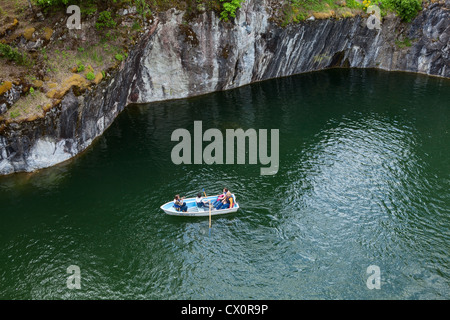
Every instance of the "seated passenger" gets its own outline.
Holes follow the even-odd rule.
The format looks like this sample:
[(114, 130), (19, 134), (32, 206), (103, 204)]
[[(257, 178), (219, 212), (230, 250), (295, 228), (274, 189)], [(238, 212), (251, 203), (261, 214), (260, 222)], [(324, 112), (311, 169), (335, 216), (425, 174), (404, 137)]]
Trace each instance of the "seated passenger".
[(230, 192), (228, 191), (226, 194), (225, 199), (221, 202), (219, 204), (216, 208), (218, 210), (231, 208), (234, 206), (233, 199), (233, 198)]
[(187, 204), (183, 201), (184, 197), (180, 198), (180, 196), (178, 195), (176, 195), (174, 201), (174, 206), (177, 211), (187, 212)]
[(224, 199), (228, 190), (229, 189), (225, 188), (223, 190), (223, 194), (219, 195), (216, 200), (213, 204), (214, 207), (217, 207)]

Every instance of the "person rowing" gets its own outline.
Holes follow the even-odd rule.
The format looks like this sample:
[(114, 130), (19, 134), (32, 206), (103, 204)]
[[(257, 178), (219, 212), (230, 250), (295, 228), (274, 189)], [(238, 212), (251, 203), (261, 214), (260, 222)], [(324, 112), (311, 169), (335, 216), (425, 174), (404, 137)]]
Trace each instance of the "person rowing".
[(207, 206), (209, 201), (204, 199), (205, 198), (203, 198), (201, 193), (198, 193), (196, 199), (196, 204), (198, 208), (208, 207)]

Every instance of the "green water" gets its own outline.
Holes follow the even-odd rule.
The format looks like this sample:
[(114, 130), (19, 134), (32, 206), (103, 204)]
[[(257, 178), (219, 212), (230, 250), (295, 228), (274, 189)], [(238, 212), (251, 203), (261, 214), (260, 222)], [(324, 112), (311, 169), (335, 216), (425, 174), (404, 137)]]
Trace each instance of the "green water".
[[(127, 108), (106, 132), (83, 154), (61, 165), (32, 174), (18, 174), (0, 178), (0, 298), (5, 299), (449, 299), (450, 181), (450, 81), (418, 75), (367, 70), (330, 70), (259, 83), (234, 90), (187, 99)], [(171, 133), (178, 128), (193, 130), (194, 120), (203, 120), (203, 128), (234, 129), (280, 129), (279, 172), (273, 176), (260, 176), (261, 165), (174, 165), (171, 160)], [(234, 192), (241, 207), (236, 214), (213, 217), (210, 237), (207, 218), (170, 217), (158, 208), (178, 193), (191, 197), (204, 188), (207, 194), (219, 193), (224, 186)], [(80, 266), (81, 289), (67, 289), (67, 268), (72, 265)], [(370, 264), (380, 267), (380, 289), (370, 290), (366, 284)]]

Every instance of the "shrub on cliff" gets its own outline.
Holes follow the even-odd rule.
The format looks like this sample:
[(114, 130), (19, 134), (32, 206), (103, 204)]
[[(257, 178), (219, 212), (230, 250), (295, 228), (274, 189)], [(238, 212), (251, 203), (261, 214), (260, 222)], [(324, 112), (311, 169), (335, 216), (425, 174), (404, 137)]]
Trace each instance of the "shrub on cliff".
[(86, 74), (86, 78), (90, 81), (94, 80), (95, 78), (95, 74), (92, 72), (90, 72)]
[[(45, 7), (56, 6), (67, 5), (69, 4), (69, 0), (35, 0), (35, 2), (38, 6)], [(76, 1), (70, 1), (73, 2), (78, 2)]]
[(107, 11), (104, 11), (100, 12), (99, 16), (95, 25), (98, 30), (104, 28), (114, 28), (116, 25), (116, 23), (112, 17), (111, 12)]
[(241, 3), (242, 3), (246, 0), (220, 0), (221, 3), (222, 1), (222, 10), (220, 14), (222, 20), (227, 21), (228, 21), (230, 17), (235, 18), (237, 9), (241, 7)]
[(10, 46), (6, 44), (0, 43), (0, 57), (3, 57), (15, 62), (20, 65), (24, 65), (29, 66), (32, 64), (32, 60), (30, 59), (26, 53), (24, 53), (20, 52), (17, 48), (13, 48)]
[(410, 22), (418, 13), (421, 10), (422, 6), (421, 0), (383, 0), (382, 3), (385, 7), (392, 8), (399, 16), (403, 21)]

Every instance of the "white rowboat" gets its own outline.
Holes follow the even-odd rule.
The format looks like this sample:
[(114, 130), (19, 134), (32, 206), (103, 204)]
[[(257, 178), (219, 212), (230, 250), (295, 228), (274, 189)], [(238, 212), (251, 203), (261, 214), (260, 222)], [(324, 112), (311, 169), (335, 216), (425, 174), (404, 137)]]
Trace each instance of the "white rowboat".
[[(183, 200), (186, 204), (188, 209), (187, 212), (177, 211), (174, 206), (174, 202), (172, 201), (166, 203), (160, 207), (165, 213), (169, 215), (180, 216), (201, 217), (210, 215), (210, 211), (208, 206), (203, 207), (199, 208), (196, 203), (196, 198), (188, 198)], [(234, 200), (234, 204), (232, 208), (222, 209), (218, 210), (214, 208), (211, 209), (211, 216), (215, 215), (219, 215), (231, 213), (236, 212), (239, 208), (239, 204), (236, 202), (234, 193), (232, 196)], [(215, 202), (218, 196), (219, 195), (204, 197), (203, 200), (211, 201), (211, 204)]]

